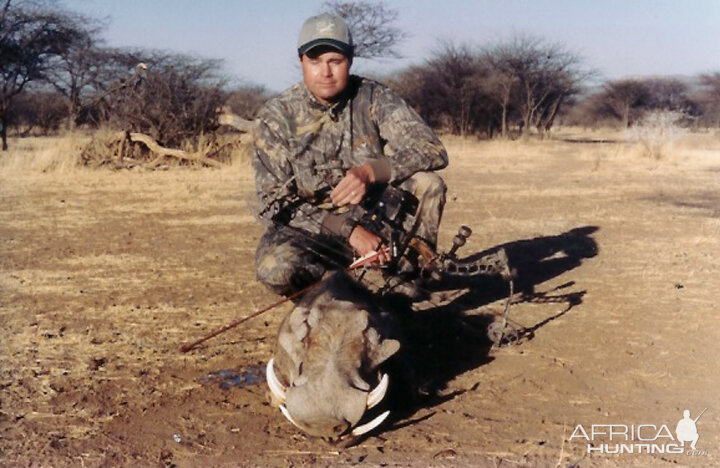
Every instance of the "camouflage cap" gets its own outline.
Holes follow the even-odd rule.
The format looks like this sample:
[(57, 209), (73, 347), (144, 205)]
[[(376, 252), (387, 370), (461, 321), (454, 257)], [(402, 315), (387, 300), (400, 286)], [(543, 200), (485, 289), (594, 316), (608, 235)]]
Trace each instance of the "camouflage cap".
[(343, 18), (328, 14), (321, 14), (307, 19), (304, 23), (299, 34), (298, 47), (298, 52), (301, 56), (317, 46), (329, 46), (349, 57), (353, 56), (353, 43), (350, 31), (347, 24)]

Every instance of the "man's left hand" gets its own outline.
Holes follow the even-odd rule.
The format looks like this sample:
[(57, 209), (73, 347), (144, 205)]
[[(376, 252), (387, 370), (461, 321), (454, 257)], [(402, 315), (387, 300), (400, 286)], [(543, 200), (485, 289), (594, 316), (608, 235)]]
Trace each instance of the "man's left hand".
[(367, 192), (368, 186), (375, 181), (375, 175), (373, 169), (368, 163), (364, 165), (355, 167), (348, 170), (344, 177), (332, 191), (330, 197), (334, 205), (339, 206), (343, 206), (349, 204), (359, 204)]
[(374, 251), (378, 253), (377, 261), (381, 264), (387, 263), (390, 259), (389, 251), (385, 251), (382, 243), (382, 239), (373, 233), (358, 225), (353, 230), (348, 240), (349, 243), (355, 252), (356, 252), (362, 257)]

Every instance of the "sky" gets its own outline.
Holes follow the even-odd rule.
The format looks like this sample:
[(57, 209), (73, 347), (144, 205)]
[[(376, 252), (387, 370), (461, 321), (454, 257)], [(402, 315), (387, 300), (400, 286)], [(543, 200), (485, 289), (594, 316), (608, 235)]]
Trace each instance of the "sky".
[[(398, 48), (401, 59), (357, 60), (352, 72), (383, 76), (390, 75), (409, 65), (423, 63), (442, 40), (481, 46), (499, 42), (520, 34), (526, 34), (563, 45), (582, 57), (586, 66), (597, 71), (599, 79), (614, 79), (636, 76), (688, 76), (720, 70), (720, 0), (386, 0), (385, 4), (399, 12), (397, 26), (410, 35)], [(105, 19), (107, 25), (102, 35), (108, 46), (142, 47), (222, 59), (229, 79), (240, 84), (259, 84), (277, 93), (302, 79), (296, 52), (298, 32), (304, 20), (320, 11), (322, 1), (281, 0), (61, 0), (65, 8), (96, 18)]]

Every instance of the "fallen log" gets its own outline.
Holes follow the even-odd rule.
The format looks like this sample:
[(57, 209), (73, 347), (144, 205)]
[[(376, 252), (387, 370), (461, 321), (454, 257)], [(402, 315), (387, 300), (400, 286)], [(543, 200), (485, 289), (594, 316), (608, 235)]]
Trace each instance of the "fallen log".
[(243, 132), (252, 133), (256, 125), (255, 121), (244, 119), (234, 113), (227, 107), (223, 107), (218, 117), (218, 124), (229, 126)]
[(130, 141), (143, 143), (148, 149), (159, 156), (145, 166), (149, 168), (152, 168), (160, 164), (164, 156), (169, 156), (184, 160), (194, 161), (214, 167), (220, 168), (224, 166), (222, 163), (200, 155), (177, 149), (167, 148), (160, 145), (151, 137), (145, 134), (134, 132), (128, 133)]

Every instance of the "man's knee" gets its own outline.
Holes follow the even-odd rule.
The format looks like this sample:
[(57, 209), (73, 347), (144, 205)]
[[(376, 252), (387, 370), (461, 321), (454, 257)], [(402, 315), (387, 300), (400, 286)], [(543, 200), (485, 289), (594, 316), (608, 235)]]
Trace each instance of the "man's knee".
[(443, 179), (437, 174), (433, 172), (417, 172), (407, 180), (408, 190), (419, 199), (428, 197), (431, 198), (440, 198), (444, 199), (447, 188)]
[(271, 248), (266, 247), (256, 253), (256, 275), (258, 280), (275, 293), (282, 295), (289, 295), (313, 283), (324, 273), (324, 268), (316, 262), (311, 262), (303, 252), (288, 244), (282, 244)]
[(290, 288), (290, 282), (293, 272), (293, 268), (287, 263), (279, 261), (278, 258), (270, 253), (256, 260), (256, 275), (258, 280), (274, 292), (278, 294), (286, 294)]

